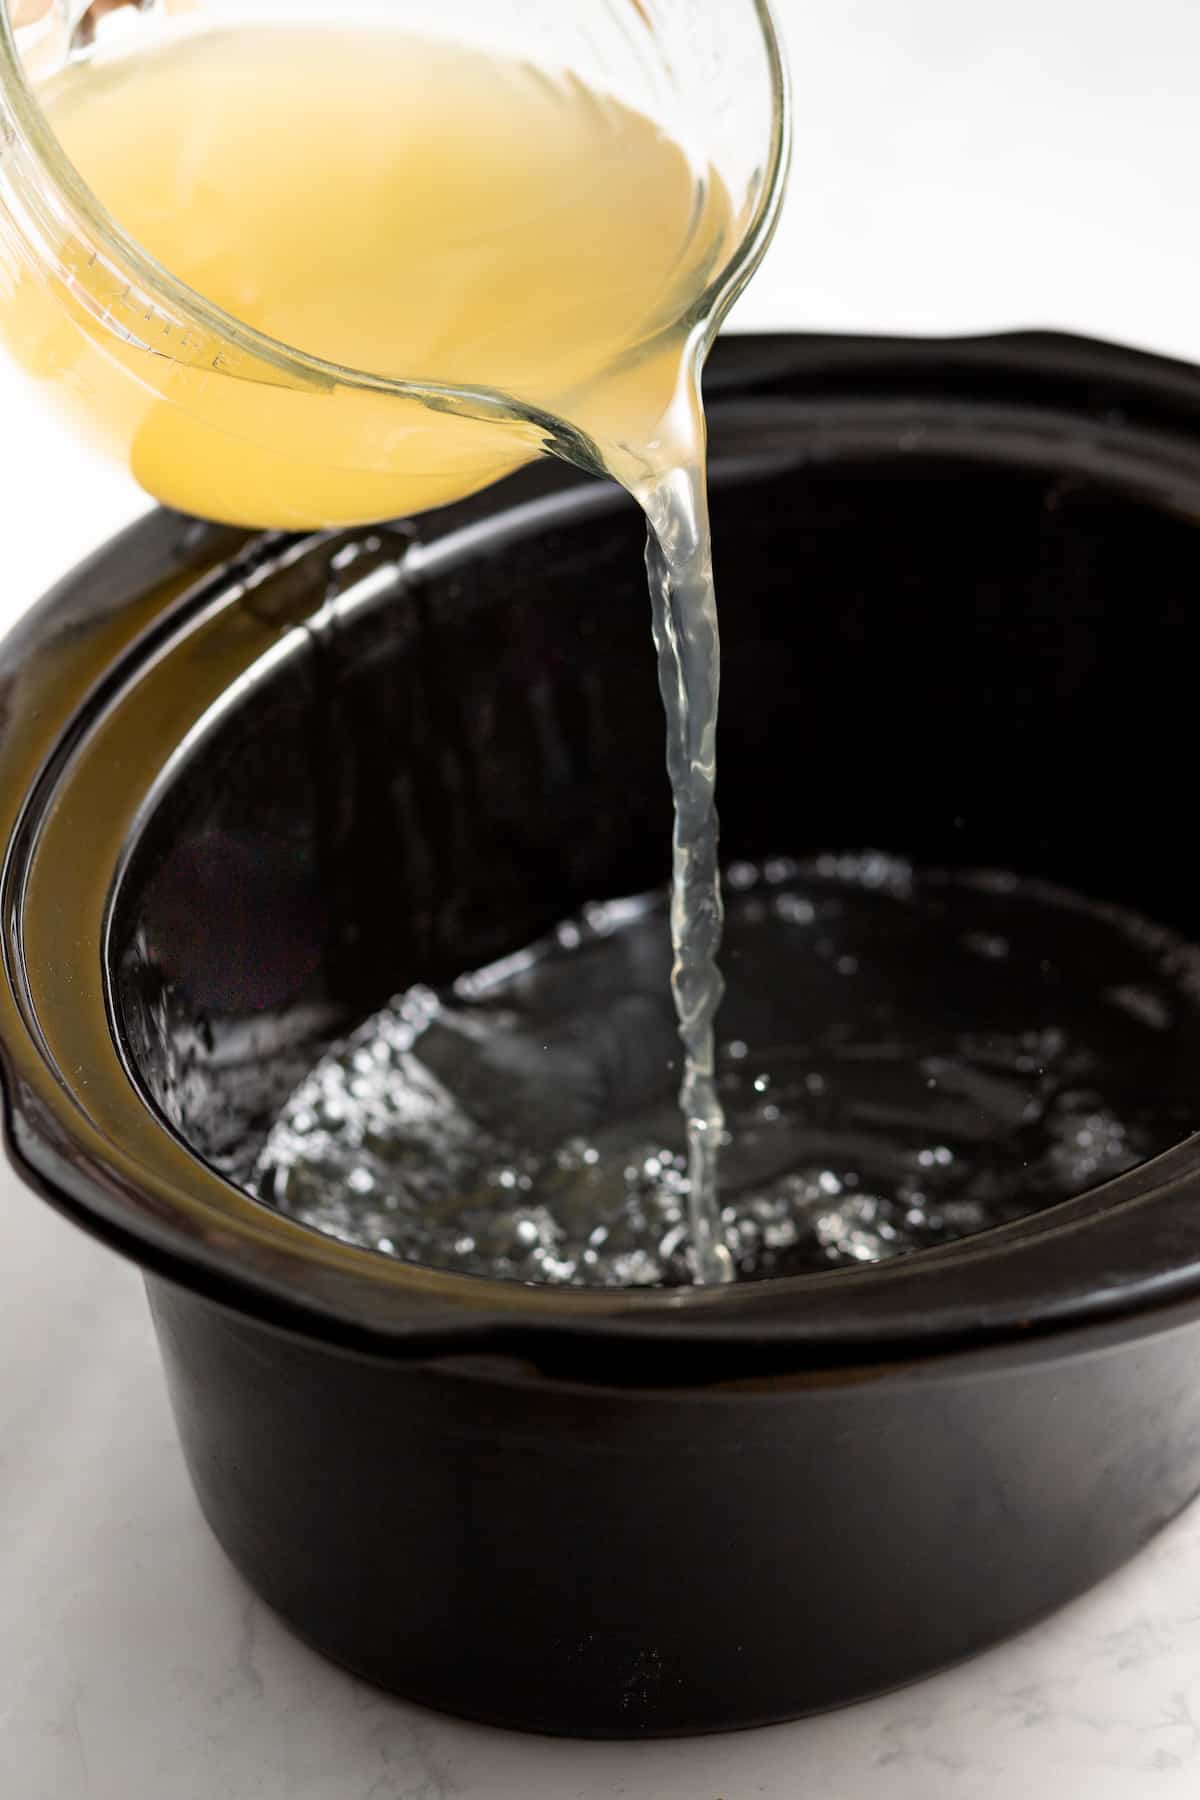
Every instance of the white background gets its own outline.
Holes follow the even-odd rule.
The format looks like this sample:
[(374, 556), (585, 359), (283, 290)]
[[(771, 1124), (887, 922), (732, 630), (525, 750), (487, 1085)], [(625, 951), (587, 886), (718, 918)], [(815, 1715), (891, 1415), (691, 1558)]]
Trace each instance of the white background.
[[(794, 1800), (1193, 1800), (1200, 1791), (1200, 1516), (1186, 1516), (1116, 1579), (1021, 1640), (903, 1694), (791, 1728), (692, 1743), (604, 1747), (525, 1740), (438, 1719), (366, 1690), (297, 1645), (234, 1577), (200, 1521), (182, 1471), (136, 1274), (74, 1233), (4, 1175), (0, 1177), (0, 1796), (8, 1800), (250, 1800)], [(1195, 193), (1200, 162), (1200, 6), (1178, 0), (778, 0), (796, 84), (797, 153), (790, 199), (776, 243), (735, 322), (745, 327), (940, 332), (1054, 324), (1200, 359), (1200, 254)], [(0, 365), (0, 623), (6, 623), (77, 558), (144, 507), (136, 490), (69, 440), (7, 365)]]

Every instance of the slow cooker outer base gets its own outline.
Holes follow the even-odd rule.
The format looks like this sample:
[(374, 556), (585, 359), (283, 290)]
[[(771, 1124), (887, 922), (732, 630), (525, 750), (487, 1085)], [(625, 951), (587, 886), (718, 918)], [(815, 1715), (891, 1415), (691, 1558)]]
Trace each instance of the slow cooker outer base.
[(1058, 1359), (969, 1352), (930, 1364), (738, 1389), (612, 1389), (555, 1382), (518, 1363), (406, 1364), (354, 1355), (278, 1332), (151, 1277), (147, 1283), (184, 1451), (202, 1507), (220, 1543), (263, 1598), (311, 1644), (357, 1673), (412, 1700), (492, 1724), (554, 1734), (628, 1738), (731, 1729), (784, 1720), (881, 1692), (961, 1659), (1025, 1627), (1111, 1572), (1200, 1491), (1200, 1322), (1091, 1350), (1077, 1337)]

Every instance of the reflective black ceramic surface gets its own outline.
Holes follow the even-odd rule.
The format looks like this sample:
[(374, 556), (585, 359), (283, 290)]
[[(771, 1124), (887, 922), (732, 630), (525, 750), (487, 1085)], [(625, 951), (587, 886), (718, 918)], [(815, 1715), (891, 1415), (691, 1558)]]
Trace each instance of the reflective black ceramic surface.
[[(877, 1268), (708, 1291), (588, 1293), (540, 1290), (417, 1269), (336, 1244), (262, 1208), (235, 1185), (296, 1075), (334, 1034), (412, 980), (434, 981), (523, 944), (586, 900), (652, 887), (666, 875), (669, 816), (636, 513), (615, 493), (549, 463), (457, 508), (385, 530), (311, 539), (251, 538), (160, 513), (121, 537), (30, 614), (0, 653), (0, 795), (6, 964), (0, 1011), (10, 1150), (23, 1174), (62, 1209), (145, 1266), (185, 1450), (205, 1513), (235, 1562), (289, 1621), (333, 1656), (415, 1699), (516, 1726), (615, 1735), (720, 1728), (785, 1717), (912, 1678), (1018, 1628), (1104, 1574), (1200, 1489), (1200, 1160), (1194, 1140), (1099, 1190), (963, 1245)], [(807, 339), (728, 340), (712, 363), (713, 506), (725, 653), (720, 788), (727, 858), (866, 844), (941, 863), (998, 865), (1052, 878), (1200, 936), (1187, 810), (1200, 587), (1200, 376), (1187, 368), (1074, 339), (1031, 337), (934, 344)], [(790, 774), (762, 784), (763, 758)]]

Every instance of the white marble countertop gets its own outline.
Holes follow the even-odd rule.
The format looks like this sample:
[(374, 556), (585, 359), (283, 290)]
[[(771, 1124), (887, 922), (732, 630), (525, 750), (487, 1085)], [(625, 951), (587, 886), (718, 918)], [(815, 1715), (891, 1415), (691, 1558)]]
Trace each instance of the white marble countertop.
[[(651, 1800), (1192, 1800), (1200, 1793), (1200, 1511), (1194, 1508), (1121, 1573), (1047, 1623), (962, 1668), (896, 1695), (816, 1720), (744, 1735), (660, 1744), (573, 1744), (522, 1738), (442, 1719), (366, 1689), (295, 1642), (232, 1572), (201, 1522), (181, 1464), (137, 1273), (71, 1230), (6, 1174), (0, 1176), (0, 1793), (4, 1800)], [(1200, 12), (1190, 0), (1008, 0), (1001, 6), (937, 0), (779, 0), (797, 83), (797, 161), (790, 205), (772, 256), (740, 310), (743, 327), (949, 331), (1040, 324), (1077, 329), (1200, 358), (1200, 249), (1195, 236), (1195, 168), (1200, 162)], [(144, 504), (126, 480), (68, 440), (7, 366), (0, 366), (0, 491), (4, 532), (3, 622)]]

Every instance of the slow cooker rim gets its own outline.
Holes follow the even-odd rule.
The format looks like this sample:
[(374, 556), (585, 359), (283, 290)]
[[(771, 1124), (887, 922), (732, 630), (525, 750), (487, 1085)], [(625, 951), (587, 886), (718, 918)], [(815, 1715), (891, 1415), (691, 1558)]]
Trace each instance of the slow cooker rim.
[[(591, 1295), (449, 1276), (354, 1250), (349, 1271), (330, 1266), (327, 1237), (297, 1226), (305, 1242), (278, 1253), (279, 1215), (255, 1203), (259, 1232), (182, 1233), (177, 1219), (155, 1213), (117, 1147), (89, 1140), (60, 1073), (50, 1070), (29, 1008), (22, 1005), (23, 925), (19, 901), (7, 911), (0, 1037), (7, 1143), (19, 1172), (50, 1200), (136, 1261), (230, 1305), (320, 1335), (409, 1355), (499, 1347), (537, 1355), (553, 1344), (706, 1344), (726, 1361), (737, 1349), (762, 1359), (855, 1360), (924, 1355), (958, 1345), (1062, 1330), (1096, 1316), (1127, 1316), (1200, 1296), (1200, 1233), (1183, 1258), (1176, 1214), (1193, 1210), (1198, 1139), (1189, 1140), (1107, 1186), (1001, 1231), (885, 1267), (757, 1283), (731, 1290), (626, 1291)], [(742, 397), (766, 384), (775, 393), (884, 378), (936, 384), (948, 368), (954, 381), (1063, 382), (1068, 372), (1170, 416), (1165, 435), (1177, 453), (1180, 423), (1200, 424), (1200, 373), (1159, 358), (1054, 333), (947, 341), (778, 338), (725, 339), (714, 358), (710, 391)], [(160, 577), (167, 543), (184, 571), (170, 603), (141, 622), (124, 649), (140, 662), (165, 628), (202, 606), (212, 573), (288, 550), (288, 544), (150, 515), (67, 579), (12, 634), (0, 654), (0, 681), (45, 661), (79, 592), (109, 582), (117, 599), (125, 561)], [(1169, 1257), (1144, 1258), (1120, 1280), (1081, 1282), (1079, 1265), (1059, 1257), (1065, 1242), (1128, 1214), (1121, 1240), (1136, 1239), (1151, 1207), (1168, 1222)], [(38, 785), (27, 770), (17, 816), (12, 785), (4, 784), (7, 899)], [(944, 1288), (946, 1272), (974, 1268), (986, 1277), (968, 1307), (939, 1308), (928, 1289)], [(1013, 1256), (1040, 1279), (1020, 1289), (1027, 1306), (985, 1276)], [(496, 490), (440, 517), (439, 534), (495, 514)], [(541, 465), (523, 487), (551, 493), (582, 479), (572, 471)], [(42, 783), (59, 738), (41, 744), (36, 773)], [(7, 773), (13, 747), (11, 725), (0, 732), (0, 767)], [(99, 699), (95, 688), (68, 716), (74, 728)], [(900, 1288), (915, 1293), (917, 1305), (889, 1306), (883, 1296)], [(1200, 491), (1200, 439), (1189, 446)], [(784, 1303), (808, 1295), (803, 1318)]]

